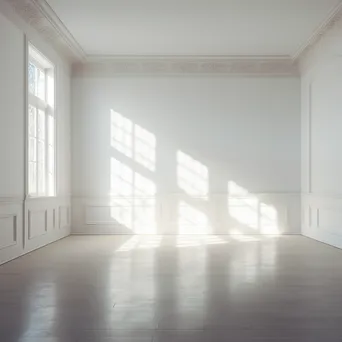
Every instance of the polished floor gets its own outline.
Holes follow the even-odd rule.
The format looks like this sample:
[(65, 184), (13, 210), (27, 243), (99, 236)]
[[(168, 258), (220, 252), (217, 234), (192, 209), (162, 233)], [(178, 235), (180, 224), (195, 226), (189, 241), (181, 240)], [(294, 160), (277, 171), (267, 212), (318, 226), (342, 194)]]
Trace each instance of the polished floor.
[(342, 341), (342, 251), (303, 237), (296, 236), (274, 237), (240, 236), (233, 237), (221, 236), (128, 237), (102, 236), (72, 236), (8, 263), (0, 267), (0, 342), (104, 342), (115, 341), (132, 342), (227, 342), (272, 341), (321, 342)]

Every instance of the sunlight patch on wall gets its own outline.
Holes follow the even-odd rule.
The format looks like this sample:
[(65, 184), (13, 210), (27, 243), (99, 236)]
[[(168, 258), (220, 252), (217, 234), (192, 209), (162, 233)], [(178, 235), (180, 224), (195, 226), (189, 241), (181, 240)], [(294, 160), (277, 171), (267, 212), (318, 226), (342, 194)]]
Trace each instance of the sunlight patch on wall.
[(133, 214), (133, 206), (132, 199), (118, 198), (112, 198), (110, 202), (110, 207), (111, 205), (110, 212), (111, 218), (120, 224), (130, 229), (131, 230), (133, 230), (132, 218)]
[(200, 234), (211, 234), (212, 232), (207, 215), (201, 211), (197, 209), (183, 201), (179, 201), (178, 212), (179, 217), (178, 220), (179, 230), (179, 234), (191, 234), (195, 235)]
[(179, 188), (189, 195), (195, 197), (206, 197), (208, 194), (208, 168), (204, 165), (181, 151), (177, 151), (177, 176), (178, 184)]
[(155, 171), (155, 158), (156, 140), (155, 135), (144, 128), (136, 124), (118, 112), (110, 110), (111, 130), (111, 146), (115, 151), (119, 152), (129, 159), (126, 164), (111, 156), (111, 166), (110, 196), (112, 196), (112, 218), (121, 224), (132, 230), (134, 233), (143, 234), (152, 234), (156, 233), (156, 198), (156, 187), (154, 182), (137, 172), (138, 167), (143, 173), (142, 167), (149, 171)]
[(156, 147), (156, 140), (155, 135), (144, 128), (134, 123), (129, 119), (125, 117), (121, 114), (112, 110), (111, 111), (111, 145), (113, 148), (142, 166), (151, 171), (155, 171)]
[(155, 184), (150, 180), (143, 176), (138, 173), (135, 173), (133, 182), (134, 186), (133, 190), (134, 196), (134, 229), (135, 233), (140, 234), (152, 234), (156, 233), (156, 188)]
[(258, 230), (258, 207), (259, 203), (258, 199), (254, 196), (249, 195), (247, 190), (241, 187), (234, 182), (229, 181), (228, 186), (228, 204), (229, 214), (240, 223), (245, 225), (254, 230)]
[(111, 202), (111, 215), (114, 220), (132, 230), (133, 232), (141, 234), (154, 234), (156, 231), (156, 214), (155, 209), (156, 201), (155, 197), (156, 193), (156, 185), (150, 180), (136, 172), (123, 163), (111, 157), (111, 189), (110, 193), (112, 197)]
[(140, 125), (135, 125), (134, 134), (135, 139), (134, 144), (134, 156), (135, 161), (151, 171), (155, 171), (156, 151), (156, 139), (154, 135), (145, 129), (139, 126)]
[(228, 211), (231, 217), (237, 221), (241, 225), (251, 229), (251, 234), (254, 231), (263, 234), (280, 234), (279, 226), (278, 213), (275, 207), (262, 202), (254, 195), (249, 193), (248, 190), (242, 187), (233, 181), (228, 181)]
[(278, 213), (276, 209), (272, 206), (261, 203), (260, 206), (260, 212), (261, 216), (260, 221), (261, 229), (261, 233), (266, 234), (279, 234), (278, 219)]
[(113, 196), (126, 197), (133, 197), (133, 180), (134, 174), (132, 169), (123, 163), (114, 158), (111, 158), (111, 190), (110, 194)]
[(131, 158), (133, 155), (133, 143), (132, 141), (133, 125), (132, 121), (126, 118), (121, 114), (111, 110), (111, 146), (126, 156)]

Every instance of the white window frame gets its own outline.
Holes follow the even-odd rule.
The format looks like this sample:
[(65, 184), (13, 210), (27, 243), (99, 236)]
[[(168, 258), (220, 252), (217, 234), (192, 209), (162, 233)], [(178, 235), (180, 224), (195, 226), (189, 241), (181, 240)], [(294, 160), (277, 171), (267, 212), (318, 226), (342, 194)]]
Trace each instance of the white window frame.
[[(27, 41), (27, 58), (26, 69), (27, 73), (26, 92), (27, 96), (26, 107), (26, 127), (27, 137), (26, 141), (27, 145), (26, 154), (27, 152), (26, 163), (27, 170), (26, 175), (26, 192), (28, 198), (32, 198), (57, 197), (57, 131), (56, 108), (56, 66), (38, 50), (34, 45)], [(29, 155), (30, 142), (29, 107), (31, 105), (37, 109), (36, 118), (36, 162), (36, 191), (34, 192), (30, 191), (30, 163), (31, 163)], [(39, 192), (39, 175), (38, 166), (39, 162), (38, 157), (38, 110), (42, 110), (44, 112), (45, 130), (45, 155), (44, 159), (45, 177), (45, 191), (40, 193)], [(45, 72), (45, 100), (31, 93), (29, 87), (29, 63), (35, 64), (34, 65)], [(53, 188), (50, 188), (49, 183), (49, 174), (48, 170), (49, 160), (49, 137), (48, 120), (51, 115), (54, 121), (53, 142), (53, 152), (54, 156), (53, 163)], [(53, 97), (52, 104), (49, 104), (48, 93), (51, 95), (49, 86), (53, 86)], [(52, 75), (52, 84), (48, 84), (48, 78)]]

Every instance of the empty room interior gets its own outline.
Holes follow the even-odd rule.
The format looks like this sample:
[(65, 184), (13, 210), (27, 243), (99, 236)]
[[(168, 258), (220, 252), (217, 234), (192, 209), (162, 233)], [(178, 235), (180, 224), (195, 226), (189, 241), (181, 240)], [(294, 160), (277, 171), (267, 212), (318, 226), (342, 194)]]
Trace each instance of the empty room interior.
[(342, 342), (342, 0), (0, 0), (0, 267), (0, 342), (272, 342)]

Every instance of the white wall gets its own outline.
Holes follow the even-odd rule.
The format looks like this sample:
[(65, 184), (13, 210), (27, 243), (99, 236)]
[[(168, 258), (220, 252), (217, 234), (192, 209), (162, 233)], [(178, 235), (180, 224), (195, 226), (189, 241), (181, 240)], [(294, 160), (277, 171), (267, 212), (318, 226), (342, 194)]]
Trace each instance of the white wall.
[[(52, 49), (41, 40), (36, 33), (28, 27), (1, 1), (0, 6), (0, 63), (2, 71), (0, 81), (0, 101), (1, 105), (0, 114), (0, 263), (7, 261), (60, 238), (70, 234), (70, 91), (70, 72), (68, 64)], [(25, 129), (26, 106), (25, 101), (25, 57), (25, 36), (55, 64), (57, 81), (57, 160), (58, 164), (57, 175), (57, 197), (48, 199), (25, 199), (25, 192)], [(5, 17), (1, 12), (7, 13)], [(11, 22), (7, 17), (11, 16)]]
[(302, 201), (303, 234), (307, 236), (332, 245), (342, 248), (342, 157), (341, 153), (342, 139), (341, 131), (342, 123), (342, 117), (341, 113), (342, 103), (341, 91), (342, 87), (342, 61), (340, 55), (342, 51), (340, 40), (342, 33), (342, 23), (338, 23), (332, 31), (328, 33), (302, 63), (303, 72), (302, 79), (302, 190), (303, 194)]
[[(300, 233), (300, 80), (296, 78), (252, 78), (244, 77), (238, 78), (203, 76), (175, 77), (150, 76), (105, 78), (77, 76), (73, 80), (73, 229), (73, 233), (160, 233), (164, 234), (213, 232), (218, 234), (235, 233)], [(134, 125), (142, 127), (156, 138), (156, 157), (155, 170), (149, 170), (134, 159), (126, 156), (111, 144), (111, 110), (120, 113)], [(111, 168), (111, 157), (125, 164), (127, 176), (132, 183), (131, 171), (135, 174), (136, 180), (132, 187), (151, 187), (133, 195), (117, 196), (118, 178), (111, 184), (111, 173), (120, 172)], [(184, 172), (184, 168), (189, 168), (185, 183), (177, 184), (177, 154), (179, 150), (189, 156), (185, 166), (181, 160), (180, 173)], [(228, 195), (228, 183), (233, 182), (241, 188), (231, 188)], [(152, 184), (156, 185), (156, 196), (153, 195)], [(208, 185), (209, 195), (205, 196), (205, 186)], [(201, 177), (195, 172), (202, 172)]]

